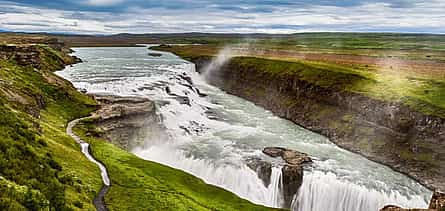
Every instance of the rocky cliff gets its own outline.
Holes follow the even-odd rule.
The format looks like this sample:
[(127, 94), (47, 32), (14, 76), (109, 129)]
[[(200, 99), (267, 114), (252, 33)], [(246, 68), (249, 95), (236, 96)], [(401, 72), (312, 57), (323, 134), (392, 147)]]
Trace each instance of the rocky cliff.
[[(445, 167), (445, 119), (417, 111), (401, 103), (376, 99), (357, 93), (345, 91), (346, 82), (350, 86), (365, 80), (354, 74), (321, 72), (308, 74), (300, 74), (296, 72), (286, 71), (288, 63), (264, 59), (241, 57), (236, 57), (223, 65), (217, 70), (207, 73), (209, 82), (232, 94), (242, 97), (270, 110), (279, 116), (290, 120), (306, 128), (326, 136), (333, 142), (342, 147), (361, 154), (372, 160), (382, 163), (410, 176), (432, 189), (445, 189)], [(211, 62), (211, 57), (201, 56), (186, 58), (196, 64), (197, 71), (201, 71)], [(281, 65), (283, 69), (280, 73), (264, 71), (270, 65)], [(311, 71), (311, 66), (303, 66), (301, 71)]]
[(156, 115), (155, 106), (153, 102), (146, 98), (134, 97), (104, 96), (96, 95), (94, 98), (100, 102), (100, 109), (94, 112), (93, 115), (98, 131), (97, 135), (102, 137), (117, 146), (125, 150), (130, 151), (136, 147), (143, 147), (145, 140), (165, 140), (166, 138), (158, 116)]

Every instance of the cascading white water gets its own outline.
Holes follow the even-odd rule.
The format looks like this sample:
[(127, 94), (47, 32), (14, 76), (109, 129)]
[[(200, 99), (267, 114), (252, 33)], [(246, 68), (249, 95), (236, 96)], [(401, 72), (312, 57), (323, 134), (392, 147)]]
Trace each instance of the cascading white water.
[(270, 183), (267, 188), (268, 188), (268, 191), (272, 193), (269, 198), (268, 201), (273, 202), (271, 207), (281, 207), (283, 204), (283, 185), (282, 172), (282, 168), (281, 166), (279, 167), (272, 167), (271, 175), (270, 179)]
[(409, 204), (413, 207), (425, 207), (425, 199), (421, 196), (404, 197), (400, 192), (390, 190), (388, 193), (383, 190), (371, 189), (364, 186), (352, 183), (341, 181), (334, 173), (317, 171), (307, 171), (305, 175), (302, 186), (299, 192), (294, 199), (292, 206), (292, 210), (309, 210), (314, 211), (337, 210), (378, 210), (382, 208), (381, 204), (392, 204), (396, 203), (401, 204)]
[(154, 161), (186, 171), (201, 178), (207, 183), (211, 184), (230, 190), (239, 196), (250, 200), (255, 203), (273, 207), (279, 207), (281, 203), (281, 194), (277, 187), (282, 186), (281, 177), (281, 168), (273, 168), (271, 179), (271, 184), (266, 188), (263, 183), (258, 177), (256, 173), (239, 160), (233, 159), (223, 159), (217, 162), (208, 161), (208, 160), (190, 157), (186, 156), (183, 151), (178, 151), (178, 149), (167, 144), (167, 145), (154, 146), (144, 149), (135, 149), (133, 152), (142, 158)]
[[(79, 48), (76, 54), (86, 62), (57, 73), (73, 82), (76, 87), (85, 89), (92, 93), (106, 93), (125, 96), (132, 95), (148, 97), (155, 101), (170, 139), (161, 141), (148, 140), (145, 147), (134, 149), (134, 153), (142, 158), (165, 164), (183, 170), (203, 179), (207, 182), (227, 189), (253, 202), (273, 207), (281, 206), (283, 198), (280, 188), (282, 182), (279, 167), (273, 167), (270, 182), (267, 188), (256, 173), (245, 164), (246, 157), (262, 157), (261, 148), (268, 146), (279, 146), (298, 150), (307, 153), (315, 159), (313, 166), (305, 170), (303, 184), (293, 204), (293, 209), (298, 211), (319, 210), (377, 210), (388, 203), (406, 207), (426, 207), (432, 193), (407, 177), (397, 173), (386, 167), (337, 147), (324, 137), (306, 130), (286, 120), (281, 119), (245, 100), (229, 95), (214, 87), (207, 84), (195, 71), (193, 65), (169, 53), (165, 53), (160, 57), (148, 57), (146, 48)], [(186, 75), (192, 79), (193, 85), (185, 79)], [(198, 95), (197, 89), (209, 96)]]

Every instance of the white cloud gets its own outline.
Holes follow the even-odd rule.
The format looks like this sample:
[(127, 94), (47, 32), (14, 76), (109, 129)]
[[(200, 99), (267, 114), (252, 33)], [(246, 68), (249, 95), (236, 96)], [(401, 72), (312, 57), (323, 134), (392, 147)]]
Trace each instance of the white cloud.
[(123, 0), (88, 0), (85, 2), (87, 5), (96, 6), (111, 6), (122, 3), (125, 1)]
[[(290, 33), (312, 31), (389, 31), (445, 33), (445, 2), (438, 1), (416, 2), (412, 8), (394, 7), (386, 3), (370, 3), (350, 7), (328, 6), (310, 6), (297, 8), (283, 7), (275, 7), (270, 13), (260, 12), (245, 12), (233, 10), (222, 10), (214, 7), (170, 10), (163, 8), (157, 8), (153, 9), (132, 7), (125, 12), (117, 14), (110, 12), (98, 12), (90, 11), (80, 12), (51, 9), (41, 9), (28, 6), (2, 3), (0, 7), (0, 23), (0, 29), (20, 31), (38, 31), (111, 34), (116, 33), (145, 33), (168, 32), (189, 32), (193, 31), (208, 32), (250, 33), (254, 32), (265, 33)], [(96, 5), (105, 4), (116, 4), (122, 0), (94, 0)]]

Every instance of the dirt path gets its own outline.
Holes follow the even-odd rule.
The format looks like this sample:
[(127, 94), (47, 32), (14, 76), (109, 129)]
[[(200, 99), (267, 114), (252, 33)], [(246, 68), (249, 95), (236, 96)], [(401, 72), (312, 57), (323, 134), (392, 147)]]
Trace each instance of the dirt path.
[(107, 171), (106, 167), (104, 165), (94, 158), (90, 152), (89, 144), (84, 141), (79, 137), (73, 133), (73, 129), (78, 123), (84, 119), (89, 118), (87, 117), (83, 118), (80, 118), (72, 121), (68, 123), (68, 125), (66, 129), (66, 133), (74, 139), (75, 139), (77, 143), (81, 146), (81, 150), (84, 155), (92, 162), (96, 164), (99, 168), (101, 172), (101, 176), (104, 184), (102, 188), (96, 197), (93, 201), (93, 202), (95, 206), (98, 211), (106, 211), (108, 210), (104, 202), (104, 198), (110, 186), (110, 180)]

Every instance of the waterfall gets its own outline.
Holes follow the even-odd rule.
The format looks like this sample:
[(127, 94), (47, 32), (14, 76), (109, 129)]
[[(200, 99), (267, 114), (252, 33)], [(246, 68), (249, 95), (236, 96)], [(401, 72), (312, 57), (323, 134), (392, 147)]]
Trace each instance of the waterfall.
[(389, 192), (381, 191), (365, 186), (352, 183), (353, 182), (339, 180), (335, 174), (327, 172), (315, 171), (308, 172), (310, 171), (305, 172), (303, 183), (293, 201), (292, 206), (292, 210), (305, 211), (348, 210), (348, 211), (361, 210), (379, 210), (384, 206), (390, 204), (405, 207), (416, 207), (418, 208), (425, 207), (425, 198), (419, 195), (413, 195), (409, 197), (396, 190), (392, 190)]
[[(255, 171), (249, 168), (244, 161), (250, 157), (266, 156), (260, 151), (266, 146), (280, 146), (301, 151), (318, 158), (313, 164), (310, 170), (305, 170), (303, 183), (293, 200), (292, 209), (296, 211), (357, 211), (375, 211), (390, 203), (401, 206), (423, 208), (427, 207), (431, 192), (416, 182), (381, 165), (370, 161), (358, 155), (339, 148), (324, 137), (306, 130), (286, 120), (280, 118), (248, 101), (228, 94), (206, 83), (202, 76), (196, 73), (193, 65), (171, 54), (165, 54), (161, 57), (147, 57), (146, 48), (76, 48), (76, 55), (87, 61), (57, 73), (71, 81), (78, 88), (84, 88), (90, 93), (105, 93), (126, 96), (143, 96), (152, 99), (157, 105), (157, 111), (161, 116), (170, 140), (146, 140), (146, 145), (133, 151), (139, 157), (183, 170), (202, 179), (206, 182), (226, 189), (247, 200), (270, 207), (281, 207), (283, 203), (283, 184), (281, 167), (275, 164), (271, 171), (270, 184), (266, 187)], [(203, 74), (208, 76), (228, 61), (233, 56), (232, 48), (225, 48), (207, 68)], [(193, 84), (184, 79), (186, 74), (192, 79)], [(203, 97), (196, 93), (198, 89), (207, 96)], [(179, 99), (187, 99), (187, 104)], [(165, 90), (167, 86), (170, 93)]]
[(282, 166), (278, 167), (273, 166), (271, 174), (270, 183), (267, 188), (268, 190), (269, 195), (268, 196), (268, 200), (273, 207), (282, 207), (283, 201), (283, 187), (282, 170)]
[(277, 208), (282, 206), (283, 201), (282, 186), (283, 188), (282, 177), (282, 167), (273, 167), (270, 179), (271, 183), (266, 188), (262, 180), (258, 178), (257, 173), (245, 165), (242, 161), (238, 161), (229, 159), (223, 159), (218, 162), (212, 162), (197, 158), (187, 156), (182, 152), (174, 147), (173, 144), (167, 144), (163, 145), (158, 145), (147, 148), (140, 148), (133, 150), (136, 155), (144, 159), (154, 161), (179, 169), (183, 170), (196, 176), (203, 179), (206, 183), (221, 187), (230, 191), (245, 199), (247, 199), (255, 203)]

